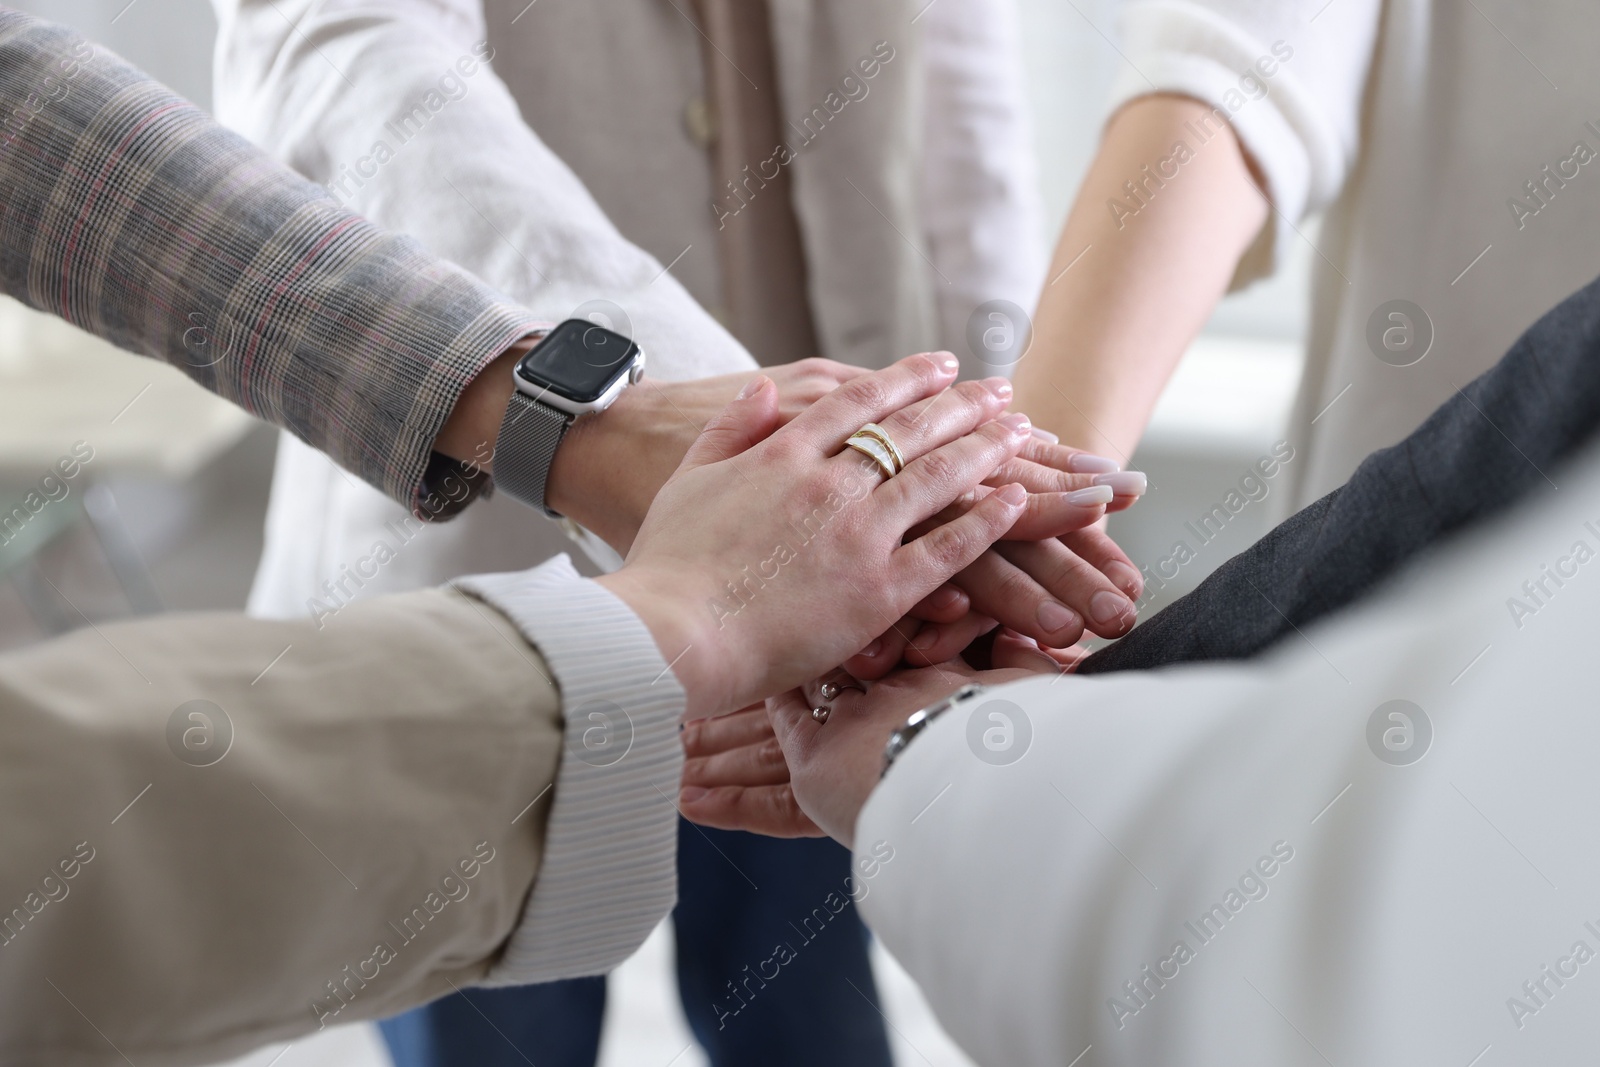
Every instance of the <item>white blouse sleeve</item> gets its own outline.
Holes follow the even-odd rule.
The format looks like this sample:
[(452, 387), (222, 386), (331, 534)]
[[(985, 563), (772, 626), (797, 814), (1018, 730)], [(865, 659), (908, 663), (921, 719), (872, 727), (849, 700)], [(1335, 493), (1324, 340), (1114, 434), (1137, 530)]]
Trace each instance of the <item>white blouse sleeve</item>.
[(963, 356), (965, 377), (981, 377), (1007, 371), (1003, 364), (986, 365), (969, 356), (968, 321), (980, 304), (1003, 299), (1031, 312), (1037, 300), (1046, 266), (1043, 213), (1023, 73), (1015, 58), (1021, 52), (1016, 0), (943, 0), (924, 9), (919, 21), (923, 29), (925, 154), (920, 171), (919, 212), (929, 254), (940, 276), (934, 290), (942, 345)]
[[(1600, 603), (1600, 526), (1592, 517), (1600, 476), (1594, 454), (1552, 506), (1424, 564), (1381, 600), (1294, 637), (1265, 662), (1057, 680), (1046, 677), (993, 690), (938, 720), (909, 746), (871, 797), (856, 827), (856, 894), (870, 927), (920, 984), (946, 1028), (979, 1063), (1030, 1065), (1092, 1065), (1469, 1063), (1492, 1044), (1497, 1062), (1576, 1063), (1589, 1053), (1600, 983), (1600, 860), (1589, 845), (1600, 808), (1600, 717), (1594, 713), (1592, 632)], [(1536, 612), (1507, 610), (1531, 575), (1544, 588)]]
[(1241, 286), (1274, 271), (1302, 218), (1328, 205), (1339, 194), (1360, 148), (1363, 97), (1384, 5), (1378, 0), (1134, 0), (1123, 6), (1119, 23), (1125, 61), (1113, 87), (1109, 114), (1137, 97), (1159, 92), (1188, 95), (1212, 106), (1230, 123), (1264, 177), (1274, 213), (1242, 260), (1233, 286)]

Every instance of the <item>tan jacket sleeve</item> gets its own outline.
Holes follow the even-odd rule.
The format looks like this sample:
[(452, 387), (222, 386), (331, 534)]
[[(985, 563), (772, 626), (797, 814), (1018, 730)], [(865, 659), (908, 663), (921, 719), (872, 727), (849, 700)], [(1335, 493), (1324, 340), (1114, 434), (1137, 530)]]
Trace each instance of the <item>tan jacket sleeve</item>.
[(563, 720), (549, 668), (505, 615), (459, 591), (430, 591), (350, 606), (324, 627), (223, 616), (182, 616), (92, 629), (0, 658), (0, 1060), (10, 1064), (210, 1063), (326, 1024), (389, 1014), (483, 978), (518, 923), (540, 863), (550, 791), (561, 757)]

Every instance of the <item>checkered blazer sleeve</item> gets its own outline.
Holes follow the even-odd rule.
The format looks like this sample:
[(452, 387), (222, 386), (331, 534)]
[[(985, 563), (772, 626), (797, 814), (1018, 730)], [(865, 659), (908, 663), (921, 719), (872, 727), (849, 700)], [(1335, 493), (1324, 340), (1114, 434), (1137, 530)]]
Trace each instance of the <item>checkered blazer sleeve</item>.
[(431, 446), (465, 386), (495, 357), (539, 325), (530, 313), (408, 238), (388, 233), (336, 205), (324, 188), (302, 178), (120, 58), (61, 27), (0, 7), (0, 291), (132, 351), (170, 362), (205, 388), (290, 431), (425, 518), (443, 518), (462, 508), (485, 480), (481, 473), (435, 455)]

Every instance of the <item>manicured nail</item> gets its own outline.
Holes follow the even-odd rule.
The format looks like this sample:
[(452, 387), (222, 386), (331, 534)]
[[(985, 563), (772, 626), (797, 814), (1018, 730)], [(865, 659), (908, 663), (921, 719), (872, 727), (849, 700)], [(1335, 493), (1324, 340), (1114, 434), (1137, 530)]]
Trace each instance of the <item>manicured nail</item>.
[(948, 352), (933, 353), (934, 360), (943, 372), (953, 374), (959, 370), (959, 360), (952, 354)]
[(1116, 461), (1107, 457), (1086, 453), (1075, 453), (1069, 457), (1067, 464), (1068, 471), (1072, 473), (1079, 473), (1096, 474), (1117, 472), (1121, 469), (1120, 464)]
[(1065, 498), (1068, 503), (1074, 506), (1088, 507), (1109, 504), (1116, 495), (1110, 486), (1094, 486), (1067, 493)]
[(1109, 591), (1102, 591), (1095, 594), (1090, 600), (1089, 609), (1091, 616), (1097, 624), (1103, 627), (1109, 627), (1118, 623), (1133, 610), (1129, 601), (1125, 598)]
[(995, 377), (984, 380), (982, 384), (998, 399), (1009, 401), (1013, 395), (1014, 389), (1010, 381), (1002, 377)]
[(685, 803), (693, 803), (705, 797), (710, 791), (702, 787), (694, 786), (685, 786), (680, 788), (680, 802)]
[(1137, 570), (1126, 564), (1114, 561), (1107, 564), (1104, 572), (1110, 580), (1131, 597), (1137, 597), (1142, 590), (1143, 585), (1142, 578)]
[(1143, 495), (1147, 488), (1148, 481), (1144, 472), (1132, 471), (1125, 471), (1097, 475), (1091, 480), (1094, 486), (1110, 486), (1116, 495), (1129, 495), (1136, 496)]
[(1033, 436), (1048, 443), (1057, 444), (1060, 440), (1059, 436), (1038, 426), (1034, 426), (1032, 429)]
[(1012, 506), (1020, 506), (1026, 501), (1027, 493), (1023, 486), (1017, 483), (1011, 483), (997, 490), (995, 494), (1003, 503)]
[(741, 400), (747, 399), (757, 394), (770, 380), (766, 375), (758, 375), (743, 387), (736, 399)]
[(1002, 415), (998, 421), (1018, 434), (1027, 434), (1031, 429), (1031, 420), (1024, 414), (1017, 412), (1013, 412)]
[(1037, 620), (1042, 628), (1050, 633), (1057, 633), (1078, 622), (1076, 614), (1066, 607), (1053, 601), (1046, 601), (1039, 606), (1036, 613)]

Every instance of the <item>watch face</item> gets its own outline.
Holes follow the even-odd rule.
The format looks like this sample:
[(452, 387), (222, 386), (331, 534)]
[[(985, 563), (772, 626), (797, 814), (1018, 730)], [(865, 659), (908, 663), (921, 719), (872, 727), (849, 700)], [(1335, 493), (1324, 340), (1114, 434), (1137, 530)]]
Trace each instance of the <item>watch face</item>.
[(521, 360), (517, 367), (517, 375), (574, 403), (589, 404), (599, 400), (620, 377), (628, 373), (640, 349), (629, 338), (584, 320), (572, 319), (562, 323)]

